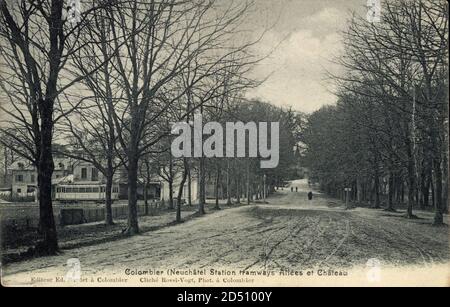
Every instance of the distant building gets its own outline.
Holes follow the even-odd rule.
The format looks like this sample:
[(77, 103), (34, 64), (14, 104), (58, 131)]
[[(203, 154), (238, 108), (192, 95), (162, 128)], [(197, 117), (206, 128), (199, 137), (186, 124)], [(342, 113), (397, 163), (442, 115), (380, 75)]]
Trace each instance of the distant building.
[[(216, 183), (215, 182), (215, 178), (209, 177), (207, 177), (205, 183), (205, 195), (206, 199), (215, 199), (216, 195), (215, 194)], [(223, 188), (220, 184), (218, 187), (218, 196), (219, 198), (223, 198), (224, 193)]]
[(88, 183), (101, 182), (105, 182), (106, 180), (103, 175), (97, 168), (93, 166), (93, 164), (88, 162), (82, 161), (78, 161), (74, 164), (73, 173), (73, 181), (76, 182)]
[[(9, 168), (9, 172), (11, 175), (11, 192), (13, 197), (28, 197), (36, 195), (37, 179), (37, 172), (34, 166), (29, 162), (24, 160), (20, 160), (13, 163)], [(56, 184), (64, 178), (72, 173), (72, 166), (73, 162), (69, 159), (61, 158), (55, 158), (54, 161), (55, 166), (52, 177), (52, 185)]]
[[(54, 198), (57, 190), (57, 185), (63, 185), (66, 187), (69, 185), (77, 186), (96, 185), (104, 185), (106, 182), (106, 177), (92, 163), (80, 160), (62, 157), (54, 157), (55, 168), (52, 177), (52, 194)], [(23, 160), (14, 162), (8, 169), (11, 183), (11, 195), (13, 198), (36, 197), (37, 179), (37, 172), (34, 166), (28, 161)], [(168, 183), (157, 175), (153, 180), (147, 184), (147, 199), (169, 200), (169, 190)], [(113, 180), (113, 188), (118, 190), (118, 199), (128, 199), (128, 191), (127, 172), (125, 168), (120, 168), (115, 173)], [(191, 182), (191, 198), (192, 202), (197, 202), (199, 193), (198, 182), (196, 177), (192, 175)], [(142, 178), (138, 178), (138, 182), (137, 193), (140, 200), (145, 198), (144, 192), (145, 180)], [(173, 187), (173, 198), (176, 199), (178, 194), (181, 177), (181, 173), (175, 176)], [(214, 186), (211, 180), (207, 180), (206, 190), (207, 198), (214, 198)], [(186, 180), (183, 190), (182, 198), (187, 202), (188, 194), (188, 182)], [(219, 195), (223, 194), (220, 190)]]
[[(103, 173), (98, 170), (93, 164), (88, 162), (79, 160), (80, 161), (75, 162), (73, 170), (73, 184), (106, 184), (106, 178)], [(127, 173), (125, 168), (120, 168), (114, 173), (113, 182), (114, 187), (118, 187), (118, 199), (128, 199), (128, 190)], [(147, 195), (148, 199), (160, 199), (161, 195), (161, 183), (158, 181), (147, 183)], [(137, 190), (138, 199), (144, 199), (144, 180), (139, 178)]]
[(11, 184), (11, 192), (13, 197), (22, 197), (33, 196), (35, 191), (37, 178), (37, 174), (34, 168), (28, 164), (19, 161), (15, 163), (17, 166), (10, 169), (11, 179), (12, 177)]
[[(163, 200), (168, 201), (170, 197), (169, 183), (161, 178), (160, 177), (161, 193), (160, 199)], [(199, 195), (198, 182), (196, 177), (192, 176), (191, 179), (191, 200), (193, 203), (197, 201)], [(180, 184), (181, 184), (182, 174), (176, 175), (174, 179), (173, 186), (173, 199), (176, 199), (178, 195)], [(186, 180), (183, 189), (182, 195), (182, 199), (187, 202), (189, 189), (188, 186), (188, 180)]]

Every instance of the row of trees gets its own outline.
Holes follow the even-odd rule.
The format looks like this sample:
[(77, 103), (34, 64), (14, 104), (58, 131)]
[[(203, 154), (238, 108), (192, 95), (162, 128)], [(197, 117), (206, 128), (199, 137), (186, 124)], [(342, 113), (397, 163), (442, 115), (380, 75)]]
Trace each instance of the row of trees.
[[(16, 150), (18, 154), (31, 161), (38, 171), (41, 243), (38, 248), (41, 253), (53, 255), (58, 249), (51, 195), (51, 179), (53, 171), (52, 144), (58, 124), (69, 127), (82, 146), (101, 148), (101, 156), (106, 152), (106, 160), (95, 155), (87, 155), (110, 178), (117, 164), (113, 155), (119, 153), (120, 163), (127, 169), (129, 189), (129, 208), (128, 233), (133, 234), (139, 231), (137, 217), (137, 179), (139, 160), (169, 131), (164, 131), (160, 117), (172, 108), (183, 109), (176, 103), (188, 95), (193, 102), (191, 106), (184, 109), (184, 117), (225, 90), (224, 84), (235, 85), (225, 80), (240, 79), (240, 75), (254, 60), (253, 55), (247, 51), (254, 43), (239, 37), (239, 26), (249, 7), (248, 3), (208, 1), (204, 0), (190, 1), (165, 0), (161, 1), (94, 0), (83, 2), (81, 11), (76, 4), (66, 13), (66, 6), (70, 4), (60, 0), (43, 1), (23, 1), (8, 3), (2, 0), (0, 7), (2, 21), (0, 30), (2, 65), (1, 87), (9, 103), (2, 104), (4, 144)], [(77, 126), (82, 121), (91, 136), (77, 134)], [(15, 143), (21, 146), (10, 146)]]
[[(183, 173), (177, 200), (182, 198), (183, 185), (187, 182), (190, 187), (191, 170), (197, 173), (200, 183), (199, 213), (204, 214), (206, 177), (212, 173), (216, 175), (216, 191), (222, 179), (222, 169), (226, 169), (227, 189), (230, 202), (233, 183), (238, 201), (241, 195), (241, 172), (246, 168), (247, 194), (249, 201), (257, 189), (261, 190), (261, 173), (253, 162), (240, 159), (229, 161), (213, 158), (186, 159), (174, 160), (170, 154), (170, 122), (191, 121), (194, 113), (201, 113), (205, 120), (226, 121), (227, 119), (281, 121), (283, 126), (279, 145), (294, 148), (294, 128), (300, 117), (289, 110), (276, 109), (264, 103), (246, 102), (242, 97), (245, 89), (257, 85), (256, 81), (246, 78), (247, 73), (260, 59), (251, 52), (264, 33), (249, 35), (242, 26), (252, 2), (203, 0), (185, 1), (177, 0), (141, 1), (119, 0), (84, 0), (81, 7), (73, 0), (67, 2), (59, 0), (22, 0), (9, 3), (1, 1), (0, 52), (2, 72), (0, 79), (2, 91), (2, 110), (1, 143), (17, 155), (28, 160), (36, 167), (40, 215), (39, 232), (42, 239), (36, 248), (39, 254), (53, 254), (59, 250), (52, 203), (51, 180), (54, 167), (52, 154), (60, 150), (53, 143), (59, 141), (71, 150), (57, 153), (92, 163), (106, 177), (106, 224), (112, 224), (111, 193), (114, 176), (121, 167), (126, 170), (128, 186), (128, 226), (126, 232), (131, 235), (139, 232), (137, 209), (137, 189), (140, 176), (149, 179), (156, 173), (169, 181), (171, 199), (168, 207), (173, 207), (172, 191), (174, 174)], [(293, 159), (291, 151), (285, 151), (280, 161), (280, 169), (287, 173)], [(266, 181), (282, 180), (283, 175), (273, 172), (266, 174)], [(181, 220), (179, 200), (176, 220)]]
[(311, 169), (313, 179), (319, 182), (326, 191), (337, 196), (343, 196), (344, 187), (352, 187), (353, 195), (358, 201), (369, 201), (378, 209), (384, 199), (388, 210), (393, 210), (396, 202), (407, 201), (407, 218), (414, 218), (413, 207), (434, 205), (435, 211), (434, 224), (442, 224), (444, 211), (448, 200), (448, 4), (444, 1), (402, 0), (384, 2), (381, 23), (371, 23), (354, 15), (344, 36), (345, 54), (338, 60), (345, 71), (344, 76), (334, 77), (337, 82), (339, 100), (336, 106), (327, 106), (312, 114), (308, 120), (308, 127), (303, 135), (303, 140), (306, 145), (305, 158)]
[[(267, 159), (260, 156), (253, 158), (249, 158), (249, 146), (250, 136), (248, 132), (244, 132), (246, 136), (246, 157), (224, 157), (174, 158), (168, 150), (154, 153), (143, 158), (142, 162), (143, 178), (151, 178), (157, 170), (157, 175), (168, 183), (168, 208), (174, 208), (174, 195), (176, 195), (177, 213), (177, 221), (181, 221), (180, 212), (180, 206), (182, 197), (186, 198), (187, 205), (192, 205), (191, 194), (192, 183), (195, 179), (199, 189), (198, 212), (204, 215), (206, 199), (206, 186), (212, 186), (214, 190), (215, 208), (220, 209), (219, 198), (227, 199), (227, 204), (240, 203), (244, 198), (247, 203), (261, 199), (286, 180), (296, 176), (298, 160), (295, 149), (298, 138), (298, 133), (304, 118), (303, 114), (255, 100), (250, 101), (240, 98), (233, 101), (228, 101), (226, 105), (213, 107), (204, 105), (203, 114), (203, 123), (211, 121), (221, 123), (224, 128), (227, 122), (240, 122), (244, 123), (255, 122), (280, 122), (279, 135), (273, 136), (278, 138), (279, 147), (285, 149), (280, 152), (278, 167), (271, 169), (261, 169), (260, 162)], [(226, 153), (225, 143), (214, 143), (214, 149)], [(166, 148), (170, 147), (170, 136), (161, 142)], [(184, 195), (182, 191), (186, 185), (189, 191)], [(268, 143), (272, 144), (270, 133)], [(203, 140), (207, 139), (209, 135), (204, 135)]]

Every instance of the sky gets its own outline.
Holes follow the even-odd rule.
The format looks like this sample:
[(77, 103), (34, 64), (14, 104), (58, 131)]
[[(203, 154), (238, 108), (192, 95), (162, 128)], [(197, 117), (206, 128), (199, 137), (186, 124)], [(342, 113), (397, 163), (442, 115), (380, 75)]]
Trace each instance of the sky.
[(263, 84), (247, 93), (247, 98), (258, 98), (264, 101), (280, 106), (291, 106), (296, 110), (308, 113), (312, 112), (327, 104), (332, 104), (336, 102), (336, 97), (333, 93), (332, 83), (328, 77), (327, 71), (334, 73), (339, 73), (339, 67), (333, 61), (342, 51), (342, 37), (341, 33), (344, 29), (352, 11), (365, 15), (367, 11), (367, 0), (256, 0), (248, 22), (254, 26), (268, 30), (259, 44), (255, 47), (255, 51), (261, 55), (270, 54), (253, 69), (252, 76), (261, 79), (270, 76)]

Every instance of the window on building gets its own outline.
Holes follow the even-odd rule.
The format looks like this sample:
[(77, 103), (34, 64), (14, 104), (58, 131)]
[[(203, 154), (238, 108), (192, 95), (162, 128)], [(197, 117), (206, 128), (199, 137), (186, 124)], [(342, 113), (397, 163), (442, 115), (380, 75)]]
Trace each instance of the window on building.
[(23, 191), (19, 188), (17, 190), (18, 195), (19, 194)]
[(21, 174), (17, 175), (16, 176), (15, 181), (18, 182), (23, 182), (23, 175)]
[(98, 169), (94, 168), (92, 168), (91, 179), (91, 181), (98, 181)]
[(87, 168), (82, 168), (81, 171), (81, 179), (87, 179)]

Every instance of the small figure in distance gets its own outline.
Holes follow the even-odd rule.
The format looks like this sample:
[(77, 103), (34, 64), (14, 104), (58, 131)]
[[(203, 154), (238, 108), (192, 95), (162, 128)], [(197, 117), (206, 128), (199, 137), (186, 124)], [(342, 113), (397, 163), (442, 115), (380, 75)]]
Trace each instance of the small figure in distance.
[(296, 192), (298, 192), (298, 187), (295, 188)]
[(293, 192), (293, 187), (291, 185), (291, 192)]
[(312, 200), (313, 194), (311, 191), (308, 193), (308, 199), (311, 200)]

